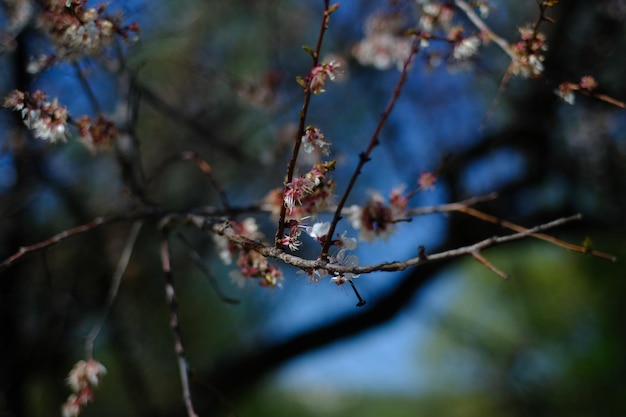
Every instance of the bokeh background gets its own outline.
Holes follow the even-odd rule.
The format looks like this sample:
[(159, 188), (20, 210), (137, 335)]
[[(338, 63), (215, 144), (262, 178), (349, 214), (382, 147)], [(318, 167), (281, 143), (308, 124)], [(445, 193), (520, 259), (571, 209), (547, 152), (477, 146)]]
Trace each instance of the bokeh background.
[[(241, 289), (231, 283), (209, 237), (191, 228), (179, 230), (202, 255), (224, 293), (241, 301), (236, 305), (225, 303), (189, 259), (186, 246), (173, 239), (173, 265), (186, 350), (193, 372), (192, 391), (199, 415), (256, 416), (618, 416), (626, 415), (626, 321), (624, 267), (626, 220), (626, 118), (622, 109), (580, 95), (572, 107), (553, 94), (559, 83), (593, 74), (605, 94), (625, 99), (626, 3), (621, 0), (569, 0), (549, 11), (556, 23), (543, 26), (548, 37), (544, 77), (534, 80), (512, 79), (483, 129), (482, 122), (496, 96), (508, 63), (501, 51), (489, 44), (469, 66), (447, 65), (447, 47), (434, 45), (444, 53), (443, 65), (430, 69), (423, 54), (415, 61), (405, 88), (350, 203), (363, 203), (373, 188), (385, 195), (402, 184), (412, 187), (421, 172), (436, 170), (449, 154), (436, 189), (419, 193), (411, 202), (414, 206), (438, 204), (498, 190), (499, 198), (480, 209), (527, 227), (580, 212), (584, 219), (553, 231), (557, 237), (579, 244), (590, 238), (594, 248), (617, 255), (615, 263), (566, 251), (545, 242), (528, 240), (484, 252), (490, 261), (513, 277), (507, 283), (471, 259), (428, 265), (402, 273), (362, 275), (356, 283), (369, 304), (357, 309), (351, 290), (324, 282), (314, 284), (287, 268), (282, 289), (269, 290), (252, 285)], [(143, 29), (138, 43), (115, 45), (103, 55), (72, 64), (62, 63), (35, 77), (26, 72), (28, 60), (51, 46), (32, 21), (0, 55), (0, 96), (16, 88), (31, 91), (40, 88), (67, 105), (72, 115), (95, 114), (83, 82), (87, 79), (103, 111), (116, 118), (134, 111), (133, 123), (125, 127), (136, 141), (133, 155), (119, 151), (93, 155), (73, 139), (56, 147), (31, 138), (7, 108), (0, 112), (0, 258), (96, 216), (131, 212), (134, 206), (127, 175), (142, 178), (147, 199), (163, 207), (181, 210), (202, 205), (220, 205), (216, 190), (195, 166), (181, 162), (162, 168), (163, 162), (184, 151), (195, 151), (209, 162), (233, 205), (245, 207), (262, 200), (268, 190), (281, 184), (302, 94), (294, 78), (309, 71), (310, 59), (300, 46), (316, 42), (323, 1), (109, 1), (108, 10), (122, 12), (126, 21), (138, 21)], [(64, 381), (73, 364), (84, 356), (84, 340), (101, 313), (113, 272), (130, 229), (130, 222), (119, 222), (73, 238), (24, 259), (0, 274), (0, 416), (55, 416), (69, 393)], [(142, 229), (114, 306), (96, 345), (96, 357), (109, 369), (94, 403), (84, 410), (85, 416), (184, 416), (159, 256), (159, 233), (149, 219)], [(400, 73), (394, 69), (383, 71), (359, 65), (349, 52), (364, 36), (364, 20), (376, 11), (396, 12), (415, 22), (417, 6), (412, 2), (344, 1), (332, 18), (322, 54), (344, 57), (346, 76), (313, 100), (308, 122), (320, 127), (331, 141), (338, 168), (334, 175), (340, 193), (371, 135)], [(460, 214), (419, 216), (386, 242), (361, 242), (357, 251), (362, 265), (414, 256), (419, 244), (431, 251), (453, 248), (506, 231)], [(510, 41), (518, 38), (517, 28), (538, 18), (536, 1), (493, 1), (487, 24)], [(256, 215), (268, 237), (273, 237), (274, 222), (266, 216)]]

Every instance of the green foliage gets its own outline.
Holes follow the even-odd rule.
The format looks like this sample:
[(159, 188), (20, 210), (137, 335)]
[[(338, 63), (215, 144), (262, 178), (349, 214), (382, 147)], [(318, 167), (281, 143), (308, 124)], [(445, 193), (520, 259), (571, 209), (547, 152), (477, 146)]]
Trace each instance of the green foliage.
[[(475, 262), (467, 260), (452, 279), (456, 287), (453, 298), (432, 317), (432, 336), (423, 361), (429, 364), (425, 370), (431, 377), (433, 397), (444, 399), (433, 406), (446, 414), (458, 404), (466, 402), (486, 403), (491, 412), (483, 409), (461, 415), (474, 416), (500, 415), (505, 409), (508, 415), (526, 416), (531, 408), (535, 415), (621, 415), (625, 410), (620, 400), (626, 393), (617, 382), (626, 370), (623, 354), (626, 349), (626, 337), (617, 330), (624, 315), (623, 299), (626, 294), (626, 285), (621, 278), (618, 264), (583, 258), (572, 259), (567, 252), (541, 242), (524, 244), (514, 248), (492, 250), (488, 255), (491, 262), (514, 275), (510, 282), (501, 281)], [(615, 246), (618, 256), (626, 254), (624, 243), (617, 242)]]

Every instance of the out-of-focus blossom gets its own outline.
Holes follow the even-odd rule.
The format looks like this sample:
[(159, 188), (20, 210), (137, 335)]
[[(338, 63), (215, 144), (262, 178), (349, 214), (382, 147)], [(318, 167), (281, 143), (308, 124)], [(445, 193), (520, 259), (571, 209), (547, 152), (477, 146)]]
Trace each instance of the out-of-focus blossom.
[(46, 94), (37, 89), (32, 95), (18, 90), (14, 90), (5, 98), (4, 107), (9, 107), (16, 111), (20, 112), (23, 120), (28, 129), (32, 131), (35, 137), (52, 143), (61, 142), (65, 142), (68, 134), (68, 129), (67, 125), (68, 117), (67, 108), (59, 104), (56, 98), (51, 102), (46, 101)]
[(574, 91), (578, 90), (578, 85), (569, 82), (565, 82), (560, 84), (558, 88), (555, 90), (555, 94), (556, 94), (565, 102), (573, 106), (575, 102), (575, 96)]
[(448, 32), (455, 13), (454, 7), (449, 4), (441, 2), (435, 2), (428, 0), (417, 0), (417, 4), (421, 5), (421, 15), (419, 21), (420, 28), (425, 32), (431, 33), (439, 29), (445, 32)]
[(99, 115), (95, 121), (91, 118), (87, 116), (83, 116), (76, 121), (80, 135), (80, 140), (90, 151), (94, 153), (101, 150), (111, 148), (118, 136), (118, 130), (115, 124), (111, 121)]
[[(220, 257), (225, 264), (231, 264), (234, 257), (237, 257), (237, 262), (238, 270), (231, 271), (230, 276), (231, 280), (236, 284), (241, 287), (251, 278), (256, 278), (260, 279), (259, 284), (263, 286), (275, 287), (280, 285), (280, 281), (282, 278), (282, 273), (279, 268), (274, 265), (270, 264), (267, 258), (254, 250), (237, 245), (224, 236), (218, 235), (213, 235), (214, 241), (218, 249)], [(237, 235), (252, 240), (258, 240), (263, 238), (255, 219), (250, 217), (240, 222), (231, 221), (230, 226)]]
[(511, 51), (514, 57), (511, 64), (511, 70), (513, 74), (526, 78), (531, 78), (540, 76), (544, 70), (543, 62), (545, 58), (543, 52), (547, 50), (547, 45), (545, 42), (545, 35), (534, 30), (534, 28), (529, 25), (519, 29), (521, 40), (512, 45)]
[[(253, 217), (249, 217), (240, 222), (230, 221), (230, 227), (238, 234), (249, 239), (254, 240), (261, 239), (263, 235), (259, 232), (257, 222)], [(213, 234), (213, 239), (219, 252), (220, 259), (227, 265), (231, 264), (234, 256), (237, 254), (238, 248), (224, 236)]]
[(476, 55), (481, 44), (480, 39), (476, 36), (470, 36), (463, 39), (456, 43), (453, 49), (452, 55), (454, 59), (459, 60), (465, 60), (471, 58)]
[(68, 397), (62, 408), (62, 417), (77, 417), (84, 406), (93, 401), (94, 397), (94, 388), (98, 387), (103, 377), (107, 372), (105, 367), (99, 362), (93, 359), (89, 359), (85, 361), (82, 360), (76, 363), (68, 375), (67, 382), (73, 392)]
[(111, 17), (107, 15), (104, 5), (97, 8), (85, 8), (87, 0), (68, 0), (64, 2), (56, 0), (42, 1), (44, 11), (41, 15), (40, 23), (50, 36), (57, 48), (57, 55), (64, 58), (80, 58), (84, 56), (92, 56), (101, 53), (103, 48), (113, 43), (116, 35), (126, 39), (134, 39), (138, 35), (139, 27), (135, 22), (125, 26), (121, 23), (118, 17)]
[(435, 173), (429, 172), (423, 172), (418, 179), (418, 184), (421, 190), (425, 190), (434, 189), (438, 177)]
[(312, 126), (307, 126), (303, 135), (301, 139), (304, 151), (308, 153), (311, 153), (316, 150), (320, 151), (324, 155), (329, 155), (330, 151), (330, 143), (326, 140), (324, 135), (319, 128)]
[(412, 39), (404, 35), (406, 23), (403, 17), (397, 14), (384, 14), (378, 13), (369, 17), (365, 24), (365, 38), (355, 45), (352, 50), (352, 54), (360, 64), (365, 65), (372, 66), (380, 70), (386, 70), (395, 66), (400, 70), (411, 53), (412, 47)]
[(407, 200), (402, 195), (400, 190), (393, 190), (388, 205), (382, 196), (376, 192), (372, 192), (368, 201), (364, 206), (352, 206), (350, 209), (350, 219), (354, 228), (360, 231), (360, 238), (369, 241), (379, 238), (386, 240), (395, 232), (395, 223), (402, 219), (406, 216)]

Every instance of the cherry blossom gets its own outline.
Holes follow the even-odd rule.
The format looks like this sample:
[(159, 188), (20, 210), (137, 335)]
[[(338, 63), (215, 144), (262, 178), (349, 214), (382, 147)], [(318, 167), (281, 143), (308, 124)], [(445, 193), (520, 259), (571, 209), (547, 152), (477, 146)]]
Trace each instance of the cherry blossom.
[(117, 34), (125, 39), (136, 37), (139, 31), (139, 27), (135, 22), (127, 26), (122, 25), (118, 18), (109, 17), (105, 12), (105, 7), (101, 6), (97, 8), (85, 8), (87, 0), (70, 0), (63, 2), (49, 0), (42, 2), (45, 9), (41, 19), (41, 24), (47, 31), (57, 48), (57, 55), (64, 58), (77, 59), (86, 56), (98, 55), (104, 47), (112, 44)]
[(94, 153), (100, 150), (111, 148), (118, 135), (118, 131), (116, 125), (111, 121), (100, 115), (94, 120), (87, 116), (83, 116), (76, 121), (80, 135), (80, 140), (90, 151)]
[(107, 372), (106, 368), (99, 362), (93, 359), (88, 359), (86, 362), (82, 360), (76, 363), (68, 375), (67, 382), (73, 392), (68, 397), (62, 408), (62, 413), (63, 417), (75, 417), (79, 415), (85, 405), (93, 401), (94, 397), (94, 388), (98, 387), (103, 377)]
[(56, 98), (51, 102), (46, 101), (46, 94), (38, 90), (31, 94), (26, 93), (18, 90), (14, 90), (5, 98), (4, 107), (9, 107), (16, 111), (20, 112), (24, 123), (28, 129), (32, 131), (34, 137), (51, 143), (64, 142), (67, 140), (68, 130), (67, 126), (68, 118), (67, 108), (59, 104)]
[(330, 222), (317, 222), (311, 226), (306, 229), (307, 234), (320, 243), (324, 243), (327, 238), (330, 228)]
[(480, 39), (476, 36), (470, 36), (463, 39), (455, 44), (452, 54), (453, 58), (459, 60), (463, 60), (468, 59), (476, 55), (479, 47), (481, 43)]
[[(349, 268), (358, 266), (359, 260), (357, 256), (352, 254), (348, 255), (347, 249), (341, 249), (334, 258), (331, 259), (331, 265), (335, 265), (344, 266)], [(329, 280), (338, 285), (342, 285), (351, 280), (360, 276), (359, 274), (355, 274), (347, 272), (341, 274), (337, 273)]]
[(332, 81), (341, 73), (340, 69), (341, 65), (338, 61), (334, 61), (327, 62), (314, 66), (309, 74), (303, 79), (299, 76), (296, 81), (306, 90), (311, 92), (317, 95), (325, 92), (326, 80), (329, 79)]
[(354, 46), (352, 50), (352, 54), (361, 65), (368, 65), (380, 70), (386, 70), (391, 68), (395, 65), (400, 71), (404, 63), (411, 53), (412, 44), (412, 40), (404, 35), (404, 31), (406, 23), (403, 17), (398, 14), (384, 14), (378, 13), (369, 17), (365, 23), (365, 38)]
[(511, 64), (511, 71), (514, 75), (518, 75), (524, 78), (532, 78), (540, 76), (544, 70), (543, 62), (545, 58), (542, 52), (547, 50), (547, 46), (545, 40), (545, 35), (539, 32), (536, 32), (532, 26), (528, 25), (519, 29), (521, 40), (514, 44), (511, 49), (514, 58)]
[(303, 146), (304, 151), (307, 153), (311, 153), (315, 150), (319, 150), (324, 155), (329, 155), (330, 151), (330, 143), (326, 141), (324, 136), (320, 129), (312, 126), (308, 126), (305, 130), (304, 134), (301, 139)]

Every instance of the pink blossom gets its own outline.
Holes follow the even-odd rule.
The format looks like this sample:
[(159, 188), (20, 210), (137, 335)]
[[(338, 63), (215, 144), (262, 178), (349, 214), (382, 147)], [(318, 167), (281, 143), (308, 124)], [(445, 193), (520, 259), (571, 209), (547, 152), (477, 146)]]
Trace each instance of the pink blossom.
[(335, 61), (331, 61), (331, 62), (319, 64), (312, 69), (309, 75), (305, 78), (304, 83), (305, 88), (310, 89), (315, 95), (325, 92), (326, 79), (334, 80), (339, 72), (340, 64)]
[(304, 134), (301, 139), (303, 146), (304, 151), (308, 153), (312, 153), (315, 149), (321, 151), (323, 155), (329, 155), (330, 151), (330, 143), (326, 141), (324, 136), (320, 129), (316, 128), (312, 126), (308, 126), (305, 130)]

